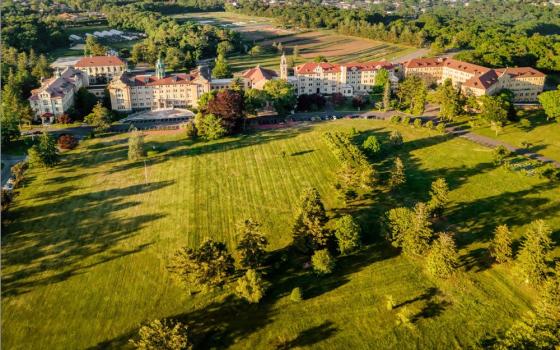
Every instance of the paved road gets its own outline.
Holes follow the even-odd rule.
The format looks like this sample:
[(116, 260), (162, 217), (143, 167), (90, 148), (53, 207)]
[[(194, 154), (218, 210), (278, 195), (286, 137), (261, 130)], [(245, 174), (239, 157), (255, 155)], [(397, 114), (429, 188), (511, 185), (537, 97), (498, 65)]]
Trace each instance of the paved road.
[(402, 63), (409, 60), (417, 58), (421, 58), (429, 53), (429, 49), (420, 48), (412, 52), (394, 59), (390, 60), (393, 63)]

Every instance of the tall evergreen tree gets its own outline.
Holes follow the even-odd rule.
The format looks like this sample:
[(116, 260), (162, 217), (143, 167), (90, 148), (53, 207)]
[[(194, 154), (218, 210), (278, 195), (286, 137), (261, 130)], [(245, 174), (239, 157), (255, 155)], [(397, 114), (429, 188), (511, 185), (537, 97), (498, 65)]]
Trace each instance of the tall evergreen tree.
[(229, 64), (224, 55), (218, 55), (218, 56), (215, 62), (215, 65), (212, 71), (212, 76), (216, 78), (230, 78), (232, 75), (231, 68)]
[(135, 161), (139, 160), (143, 158), (145, 154), (144, 147), (144, 138), (142, 134), (137, 130), (133, 130), (130, 134), (128, 141), (128, 159), (131, 161)]
[(350, 215), (345, 215), (337, 220), (335, 228), (335, 236), (337, 240), (339, 249), (342, 254), (346, 254), (351, 252), (360, 247), (360, 243), (361, 229), (359, 225), (354, 218)]
[(328, 220), (324, 206), (319, 193), (316, 188), (306, 188), (303, 192), (301, 197), (297, 215), (292, 230), (295, 246), (305, 252), (326, 247), (331, 233), (324, 227)]
[(389, 81), (387, 81), (384, 86), (383, 97), (383, 101), (382, 99), (383, 104), (383, 108), (386, 112), (387, 111), (390, 109), (391, 99), (391, 85)]
[(102, 102), (97, 102), (93, 109), (91, 113), (84, 118), (85, 122), (93, 126), (95, 130), (101, 132), (105, 131), (109, 129), (111, 124), (111, 116), (109, 110), (100, 103)]
[(433, 235), (433, 233), (429, 219), (429, 211), (428, 206), (424, 203), (420, 202), (415, 205), (409, 228), (404, 234), (402, 244), (403, 252), (407, 255), (421, 255), (427, 250), (430, 241)]
[(242, 267), (256, 269), (264, 263), (266, 252), (266, 246), (268, 245), (268, 241), (265, 235), (260, 232), (260, 224), (251, 219), (247, 219), (238, 225), (238, 234), (240, 238), (236, 248), (240, 261)]
[(526, 282), (536, 286), (541, 284), (545, 276), (547, 268), (547, 253), (550, 251), (552, 242), (550, 237), (551, 231), (550, 227), (542, 220), (535, 220), (530, 225), (525, 234), (525, 238), (522, 244), (517, 258), (517, 262), (521, 272)]
[(402, 185), (406, 182), (405, 172), (403, 163), (399, 157), (396, 157), (394, 161), (393, 166), (391, 170), (390, 177), (388, 184), (391, 189), (394, 189)]
[(426, 257), (426, 267), (429, 273), (435, 277), (444, 278), (450, 277), (456, 269), (458, 264), (458, 254), (456, 250), (455, 243), (451, 235), (447, 233), (440, 233), (437, 239), (433, 243)]
[(449, 200), (449, 189), (446, 180), (443, 178), (438, 178), (431, 184), (431, 188), (430, 192), (431, 198), (429, 202), (429, 206), (430, 210), (433, 214), (437, 216), (441, 216)]
[(489, 250), (490, 256), (498, 263), (504, 263), (511, 260), (512, 256), (512, 247), (511, 249), (512, 242), (511, 233), (507, 225), (501, 225), (495, 228), (494, 237), (491, 243)]

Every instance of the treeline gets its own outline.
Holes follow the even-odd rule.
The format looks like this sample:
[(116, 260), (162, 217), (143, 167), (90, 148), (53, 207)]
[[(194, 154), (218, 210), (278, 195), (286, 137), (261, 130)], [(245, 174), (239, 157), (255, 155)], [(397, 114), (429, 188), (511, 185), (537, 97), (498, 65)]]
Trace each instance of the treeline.
[(343, 34), (352, 35), (391, 42), (411, 45), (420, 47), (425, 44), (425, 33), (415, 22), (399, 19), (393, 16), (386, 16), (366, 10), (344, 10), (336, 8), (310, 4), (298, 6), (271, 7), (256, 0), (246, 0), (238, 2), (238, 7), (226, 6), (227, 10), (249, 15), (255, 15), (275, 18), (279, 25), (284, 26), (314, 29), (319, 28), (334, 29)]
[(187, 68), (193, 67), (199, 59), (215, 56), (218, 46), (223, 43), (229, 47), (231, 51), (240, 50), (242, 46), (239, 34), (233, 31), (209, 25), (202, 25), (192, 22), (179, 23), (173, 19), (163, 16), (159, 13), (141, 9), (136, 5), (128, 5), (123, 8), (122, 6), (104, 6), (101, 11), (107, 15), (108, 23), (111, 26), (129, 30), (143, 31), (147, 34), (147, 38), (133, 47), (131, 54), (131, 62), (136, 63), (141, 61), (155, 63), (159, 55), (163, 54), (167, 65), (174, 69)]
[(527, 3), (494, 1), (470, 3), (468, 7), (462, 6), (434, 6), (405, 16), (389, 15), (378, 9), (369, 9), (347, 10), (310, 4), (271, 7), (257, 0), (239, 0), (238, 7), (226, 6), (227, 10), (250, 15), (256, 15), (275, 18), (279, 25), (312, 29), (319, 28), (334, 29), (343, 34), (351, 35), (420, 47), (429, 45), (434, 55), (454, 50), (465, 50), (456, 57), (470, 62), (491, 67), (520, 66), (531, 66), (547, 71), (560, 71), (560, 8), (551, 5), (539, 6)]

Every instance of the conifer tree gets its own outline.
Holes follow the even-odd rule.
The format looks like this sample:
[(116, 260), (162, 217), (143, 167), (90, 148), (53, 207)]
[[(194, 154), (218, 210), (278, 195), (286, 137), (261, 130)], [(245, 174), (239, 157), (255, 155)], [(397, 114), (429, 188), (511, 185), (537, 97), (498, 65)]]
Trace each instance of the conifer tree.
[(441, 233), (436, 241), (434, 241), (428, 253), (426, 260), (426, 267), (429, 273), (435, 277), (444, 278), (450, 277), (457, 267), (458, 263), (458, 254), (456, 250), (455, 243), (450, 234), (446, 233)]
[(431, 198), (429, 202), (429, 207), (432, 213), (436, 216), (441, 216), (449, 200), (449, 190), (447, 182), (444, 178), (438, 178), (431, 184), (431, 188), (430, 192)]
[(396, 130), (393, 130), (390, 135), (390, 137), (389, 139), (391, 143), (393, 146), (398, 147), (402, 146), (403, 142), (403, 138), (400, 132)]
[(268, 245), (268, 241), (264, 234), (260, 233), (260, 224), (251, 219), (247, 219), (238, 225), (238, 229), (240, 240), (236, 248), (240, 261), (241, 266), (248, 268), (257, 268), (263, 264), (266, 252), (266, 246)]
[(55, 140), (47, 132), (43, 132), (39, 139), (39, 143), (31, 147), (28, 152), (30, 166), (53, 167), (58, 161), (58, 153)]
[(402, 244), (403, 252), (407, 255), (421, 255), (428, 249), (430, 241), (433, 235), (433, 232), (430, 226), (429, 217), (429, 211), (427, 205), (424, 203), (420, 202), (415, 205), (414, 210), (408, 230), (404, 232)]
[(512, 242), (511, 233), (507, 225), (501, 225), (495, 228), (494, 237), (492, 241), (489, 249), (490, 255), (497, 263), (504, 263), (511, 260), (512, 256), (512, 250), (511, 246)]
[(225, 55), (218, 55), (218, 57), (215, 62), (215, 65), (212, 71), (212, 76), (216, 78), (230, 78), (232, 75), (231, 68), (228, 62), (224, 56)]
[(388, 184), (391, 189), (394, 189), (404, 184), (406, 181), (404, 170), (404, 166), (403, 163), (399, 157), (396, 157), (392, 168), (391, 171), (389, 182)]
[(335, 236), (337, 240), (338, 246), (341, 254), (345, 254), (351, 252), (356, 249), (360, 246), (360, 241), (361, 229), (359, 225), (351, 215), (345, 215), (337, 220), (335, 230)]
[(328, 220), (325, 209), (318, 191), (314, 188), (306, 188), (302, 194), (296, 218), (292, 231), (296, 247), (305, 252), (309, 250), (324, 248), (327, 244), (330, 237), (329, 231), (324, 227)]
[(391, 99), (391, 85), (389, 81), (387, 81), (384, 86), (383, 97), (383, 101), (382, 99), (383, 105), (383, 107), (384, 111), (388, 111), (390, 107)]
[(535, 220), (530, 225), (526, 232), (524, 240), (517, 258), (517, 262), (523, 277), (525, 278), (526, 283), (529, 283), (536, 287), (541, 284), (545, 276), (547, 265), (547, 254), (551, 248), (552, 241), (550, 237), (551, 231), (550, 227), (542, 220)]
[(144, 149), (144, 144), (143, 135), (137, 130), (133, 130), (129, 138), (128, 143), (128, 159), (131, 161), (135, 161), (139, 160), (143, 158), (145, 154)]

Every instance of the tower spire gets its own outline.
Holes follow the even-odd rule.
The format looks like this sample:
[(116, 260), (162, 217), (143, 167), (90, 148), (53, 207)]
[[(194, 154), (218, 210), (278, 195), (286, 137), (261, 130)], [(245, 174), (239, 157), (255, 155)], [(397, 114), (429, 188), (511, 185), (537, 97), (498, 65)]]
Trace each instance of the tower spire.
[(159, 79), (161, 79), (165, 77), (165, 66), (160, 54), (156, 63), (156, 77)]
[(280, 68), (280, 78), (284, 80), (287, 80), (288, 78), (288, 66), (286, 57), (284, 52), (283, 52), (281, 57)]

